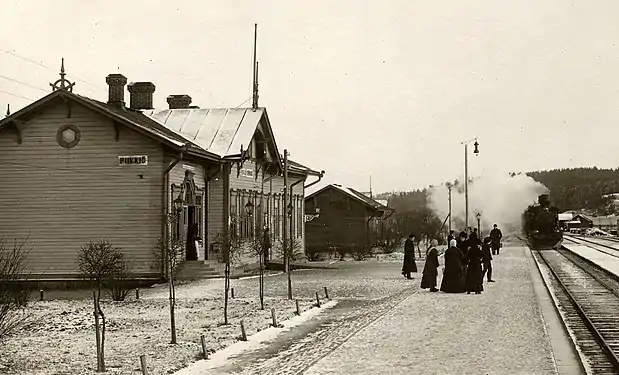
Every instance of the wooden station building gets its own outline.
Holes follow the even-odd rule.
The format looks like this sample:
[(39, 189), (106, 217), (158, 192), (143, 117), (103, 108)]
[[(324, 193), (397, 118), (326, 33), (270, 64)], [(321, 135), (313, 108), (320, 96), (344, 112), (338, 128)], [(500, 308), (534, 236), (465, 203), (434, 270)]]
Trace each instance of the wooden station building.
[[(190, 224), (195, 223), (201, 243), (197, 259), (203, 263), (221, 263), (221, 255), (216, 245), (226, 224), (242, 238), (251, 238), (258, 228), (269, 226), (274, 245), (282, 234), (282, 222), (289, 215), (294, 235), (304, 242), (304, 186), (309, 176), (323, 177), (321, 173), (294, 162), (288, 163), (289, 183), (292, 187), (290, 208), (283, 207), (283, 163), (265, 108), (234, 108), (202, 109), (191, 105), (191, 98), (186, 95), (173, 95), (166, 97), (170, 108), (159, 111), (153, 109), (154, 84), (150, 82), (131, 82), (127, 88), (130, 94), (129, 106), (125, 104), (126, 78), (119, 73), (106, 76), (109, 92), (107, 103), (73, 93), (73, 84), (66, 80), (63, 65), (60, 78), (53, 86), (53, 92), (0, 120), (0, 237), (5, 236), (5, 245), (12, 245), (12, 239), (26, 239), (30, 252), (27, 263), (28, 273), (43, 279), (70, 279), (78, 276), (76, 257), (82, 245), (102, 238), (123, 250), (138, 278), (162, 277), (162, 270), (156, 266), (154, 249), (159, 239), (186, 233)], [(224, 215), (225, 194), (229, 197), (229, 217)], [(254, 213), (249, 216), (244, 207), (252, 202)]]

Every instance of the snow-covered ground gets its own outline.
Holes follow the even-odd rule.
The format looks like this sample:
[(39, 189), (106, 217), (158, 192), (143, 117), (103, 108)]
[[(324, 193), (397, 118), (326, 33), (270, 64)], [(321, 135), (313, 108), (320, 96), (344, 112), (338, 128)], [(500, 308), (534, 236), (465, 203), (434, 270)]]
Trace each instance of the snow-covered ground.
[[(135, 374), (140, 368), (139, 355), (146, 355), (150, 374), (165, 374), (184, 367), (201, 358), (200, 335), (205, 335), (208, 348), (212, 353), (238, 341), (240, 334), (240, 320), (243, 319), (248, 336), (268, 328), (271, 322), (271, 308), (275, 308), (279, 322), (294, 317), (295, 303), (282, 296), (268, 296), (265, 301), (265, 310), (260, 311), (257, 295), (257, 280), (245, 281), (233, 280), (233, 287), (237, 283), (236, 298), (230, 300), (229, 315), (230, 325), (223, 327), (223, 280), (205, 280), (177, 286), (176, 322), (178, 345), (170, 345), (168, 288), (164, 284), (141, 292), (141, 297), (138, 301), (132, 293), (126, 302), (103, 301), (102, 305), (107, 321), (105, 352), (107, 371), (113, 374)], [(28, 308), (36, 322), (32, 327), (20, 331), (17, 336), (0, 349), (0, 374), (95, 374), (96, 356), (92, 300), (79, 300), (56, 300), (31, 303)], [(300, 302), (301, 309), (305, 311), (312, 308), (313, 299), (307, 294)]]

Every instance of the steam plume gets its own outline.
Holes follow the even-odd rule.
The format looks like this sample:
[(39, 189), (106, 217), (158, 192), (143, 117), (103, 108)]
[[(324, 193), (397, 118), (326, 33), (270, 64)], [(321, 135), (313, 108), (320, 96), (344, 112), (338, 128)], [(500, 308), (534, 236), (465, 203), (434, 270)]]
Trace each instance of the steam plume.
[[(521, 230), (521, 215), (529, 205), (536, 202), (539, 195), (548, 192), (548, 188), (542, 184), (525, 175), (519, 175), (511, 176), (507, 174), (499, 174), (495, 175), (486, 175), (469, 181), (468, 187), (469, 197), (469, 227), (477, 227), (476, 213), (481, 212), (481, 228), (483, 236), (487, 236), (493, 224), (497, 224), (504, 234), (513, 233)], [(452, 187), (452, 229), (458, 232), (464, 229), (465, 217), (465, 198), (463, 177), (459, 183)], [(444, 185), (430, 188), (428, 192), (428, 205), (443, 221), (447, 216), (449, 212), (447, 187)]]

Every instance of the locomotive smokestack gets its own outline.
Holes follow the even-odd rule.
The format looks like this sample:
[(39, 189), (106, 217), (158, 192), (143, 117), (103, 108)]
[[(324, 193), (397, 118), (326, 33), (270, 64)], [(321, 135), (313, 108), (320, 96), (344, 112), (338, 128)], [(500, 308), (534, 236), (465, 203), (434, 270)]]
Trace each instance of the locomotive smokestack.
[(549, 194), (543, 194), (538, 197), (538, 201), (539, 205), (543, 207), (547, 207), (550, 205), (550, 201)]

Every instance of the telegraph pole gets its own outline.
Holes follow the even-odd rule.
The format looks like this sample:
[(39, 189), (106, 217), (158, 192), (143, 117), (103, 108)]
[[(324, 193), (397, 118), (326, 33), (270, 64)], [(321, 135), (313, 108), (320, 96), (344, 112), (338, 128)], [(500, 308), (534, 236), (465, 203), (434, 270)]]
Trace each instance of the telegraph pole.
[(289, 243), (292, 239), (287, 240), (288, 216), (288, 205), (289, 201), (288, 197), (289, 193), (288, 174), (288, 152), (286, 148), (284, 151), (284, 200), (283, 204), (284, 208), (283, 233), (284, 255), (284, 265), (285, 271), (287, 275), (288, 287), (288, 299), (292, 301), (292, 290), (290, 270), (290, 256), (291, 244)]
[(451, 233), (452, 227), (452, 186), (449, 182), (447, 185), (448, 191), (448, 197), (449, 217), (449, 223), (448, 225), (449, 229), (449, 233)]
[(464, 144), (465, 160), (465, 231), (467, 227), (468, 229), (469, 210), (468, 191), (468, 152), (467, 143)]

